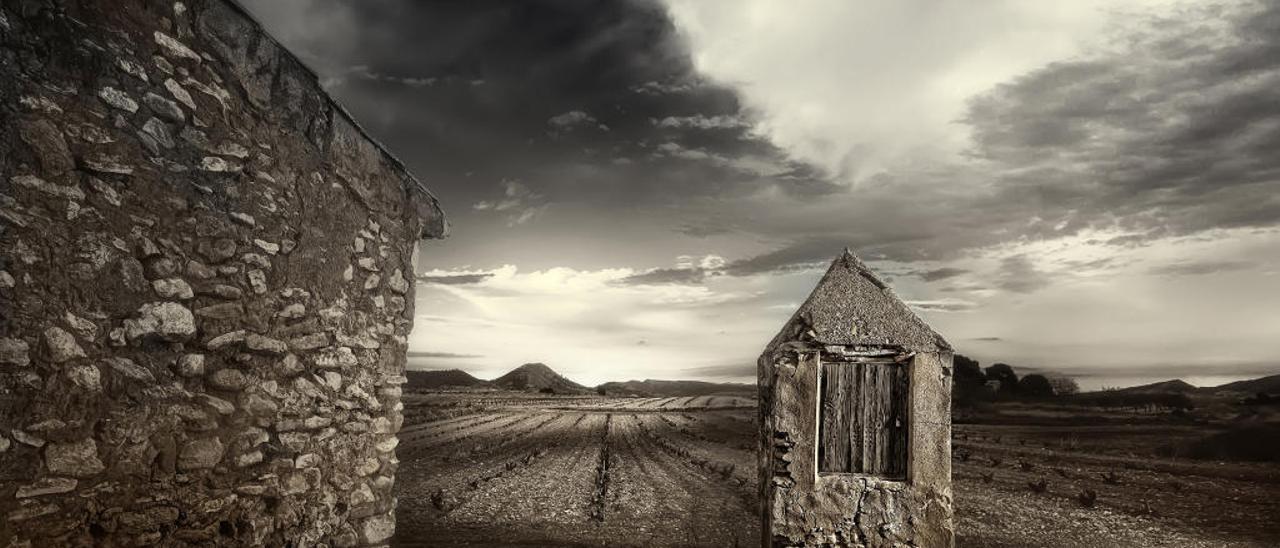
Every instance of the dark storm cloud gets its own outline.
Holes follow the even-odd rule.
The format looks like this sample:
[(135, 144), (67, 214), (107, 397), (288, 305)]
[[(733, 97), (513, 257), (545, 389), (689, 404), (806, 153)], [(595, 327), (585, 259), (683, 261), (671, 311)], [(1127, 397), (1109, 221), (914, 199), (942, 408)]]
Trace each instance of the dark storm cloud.
[(977, 307), (976, 303), (956, 300), (937, 300), (935, 301), (908, 301), (907, 304), (915, 308), (922, 310), (940, 312), (960, 312), (972, 310)]
[[(774, 242), (770, 252), (733, 260), (715, 272), (742, 276), (820, 267), (848, 245), (867, 260), (945, 261), (973, 249), (1008, 242), (1053, 239), (1093, 228), (1127, 231), (1107, 243), (1122, 247), (1215, 228), (1275, 226), (1280, 219), (1280, 101), (1280, 6), (1257, 4), (1216, 11), (1202, 7), (1163, 20), (1129, 20), (1116, 42), (1074, 59), (1040, 67), (972, 99), (962, 120), (974, 138), (966, 160), (897, 166), (873, 177), (836, 185), (811, 166), (795, 161), (757, 133), (736, 92), (696, 74), (686, 45), (662, 6), (652, 1), (364, 2), (255, 0), (249, 3), (273, 31), (321, 72), (338, 98), (438, 193), (461, 228), (470, 221), (524, 228), (560, 222), (555, 207), (562, 202), (584, 203), (597, 216), (572, 229), (604, 233), (620, 215), (641, 211), (680, 211), (662, 220), (679, 236)], [(1007, 261), (990, 286), (1019, 294), (1049, 286), (1051, 276), (1025, 258)], [(645, 271), (626, 280), (626, 284), (694, 284), (712, 273), (696, 267)], [(945, 268), (917, 273), (925, 281), (943, 281), (964, 273)], [(478, 283), (480, 274), (424, 280), (435, 283)], [(456, 240), (476, 232), (458, 229)]]
[(1030, 293), (1051, 285), (1051, 279), (1048, 274), (1040, 270), (1024, 255), (1017, 255), (1005, 258), (1001, 261), (1000, 268), (997, 274), (996, 286), (1009, 292), (1020, 293)]
[(777, 250), (752, 257), (731, 262), (726, 266), (725, 271), (731, 275), (746, 276), (764, 273), (781, 272), (818, 267), (834, 258), (844, 249), (845, 245), (842, 240), (823, 237), (807, 239), (788, 245)]
[(1202, 261), (1200, 262), (1184, 262), (1153, 267), (1148, 271), (1152, 274), (1166, 276), (1191, 276), (1213, 274), (1251, 269), (1259, 264), (1251, 261)]
[(416, 278), (421, 282), (428, 283), (446, 285), (461, 285), (476, 284), (484, 281), (494, 275), (493, 273), (476, 273), (472, 274), (428, 274), (420, 275)]
[(617, 281), (621, 285), (668, 285), (672, 284), (685, 285), (693, 285), (702, 283), (708, 275), (714, 272), (703, 268), (691, 267), (689, 268), (660, 268), (629, 276)]
[(654, 0), (602, 1), (553, 0), (489, 2), (423, 2), (404, 0), (369, 2), (303, 1), (284, 3), (256, 0), (247, 2), (272, 30), (319, 71), (333, 93), (448, 204), (455, 221), (469, 217), (522, 225), (521, 217), (471, 205), (491, 201), (500, 181), (516, 180), (547, 202), (581, 201), (602, 210), (664, 204), (696, 196), (736, 195), (774, 186), (803, 195), (832, 191), (815, 170), (791, 161), (774, 145), (752, 134), (735, 91), (703, 80), (695, 73), (689, 53), (664, 8)]
[(499, 197), (492, 200), (482, 200), (474, 204), (471, 208), (477, 211), (492, 211), (505, 215), (507, 227), (523, 224), (535, 218), (547, 208), (545, 197), (532, 191), (528, 187), (516, 180), (503, 180), (500, 185), (501, 193)]
[[(775, 251), (731, 263), (730, 273), (769, 272), (822, 262), (847, 245), (866, 258), (885, 258), (903, 262), (951, 260), (967, 250), (1010, 242), (1032, 242), (1076, 235), (1087, 229), (1123, 231), (1106, 243), (1119, 247), (1139, 246), (1154, 240), (1223, 228), (1278, 226), (1280, 217), (1280, 99), (1280, 3), (1253, 3), (1234, 8), (1196, 8), (1167, 19), (1123, 19), (1114, 42), (1084, 57), (1043, 66), (972, 98), (962, 121), (971, 129), (972, 145), (960, 162), (938, 165), (901, 166), (818, 197), (780, 204), (745, 201), (717, 207), (722, 218), (752, 219), (735, 227), (741, 232), (784, 242)], [(1030, 292), (1050, 284), (1050, 276), (1020, 259), (1007, 264), (999, 287), (1012, 292)]]
[(914, 272), (912, 273), (918, 276), (923, 280), (927, 282), (938, 281), (955, 277), (970, 272), (966, 269), (951, 267), (943, 267), (943, 268)]
[(1108, 239), (1104, 242), (1108, 245), (1120, 247), (1142, 247), (1157, 236), (1152, 233), (1146, 233), (1144, 234), (1129, 234)]
[(708, 277), (725, 275), (732, 276), (746, 276), (797, 271), (821, 267), (838, 255), (844, 249), (839, 240), (816, 238), (798, 243), (785, 245), (774, 251), (731, 262), (723, 266), (714, 268), (691, 266), (653, 269), (621, 279), (617, 283), (621, 285), (662, 285), (671, 284), (694, 285), (704, 282)]
[(731, 233), (733, 230), (726, 226), (704, 223), (686, 223), (675, 229), (679, 233), (692, 237), (701, 238)]
[[(1280, 221), (1280, 154), (1280, 100), (1280, 3), (1255, 4), (1224, 14), (1208, 8), (1185, 19), (1150, 20), (1129, 32), (1130, 45), (1096, 58), (1049, 64), (972, 100), (966, 120), (973, 129), (974, 155), (1005, 168), (999, 199), (1026, 203), (1049, 224), (1115, 225), (1145, 233), (1115, 244), (1219, 228), (1273, 226)], [(1204, 20), (1226, 17), (1225, 29), (1218, 31)]]
[(1102, 258), (1089, 260), (1068, 260), (1062, 261), (1062, 264), (1074, 270), (1081, 271), (1106, 270), (1119, 268), (1130, 263), (1130, 261), (1124, 261), (1120, 260), (1116, 257), (1106, 257)]

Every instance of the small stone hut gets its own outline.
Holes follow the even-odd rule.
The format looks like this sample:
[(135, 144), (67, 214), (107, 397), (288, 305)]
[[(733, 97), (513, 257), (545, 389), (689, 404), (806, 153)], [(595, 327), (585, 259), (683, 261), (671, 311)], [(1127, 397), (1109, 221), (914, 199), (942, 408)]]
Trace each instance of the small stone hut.
[(830, 267), (813, 292), (766, 348), (759, 360), (760, 473), (763, 521), (763, 546), (892, 546), (949, 547), (954, 545), (950, 475), (950, 398), (952, 350), (948, 343), (919, 318), (848, 249)]
[(397, 432), (402, 422), (401, 386), (414, 307), (412, 258), (421, 238), (443, 238), (447, 228), (436, 199), (322, 90), (315, 76), (231, 0), (0, 0), (0, 546), (379, 546), (388, 543), (394, 531)]

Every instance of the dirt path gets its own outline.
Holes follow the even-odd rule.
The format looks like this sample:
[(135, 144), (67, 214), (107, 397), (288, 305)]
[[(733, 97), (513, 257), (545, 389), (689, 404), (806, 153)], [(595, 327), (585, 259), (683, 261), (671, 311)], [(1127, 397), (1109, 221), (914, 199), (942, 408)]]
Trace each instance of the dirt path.
[(760, 531), (743, 525), (755, 522), (752, 516), (755, 511), (742, 505), (741, 495), (734, 484), (715, 474), (703, 470), (688, 460), (673, 456), (656, 443), (648, 428), (657, 427), (658, 418), (651, 415), (615, 415), (610, 435), (613, 459), (609, 484), (611, 488), (599, 534), (602, 545), (669, 546), (736, 546), (753, 544)]
[(413, 546), (730, 546), (755, 544), (759, 531), (743, 474), (721, 474), (708, 470), (709, 462), (747, 463), (752, 455), (716, 443), (695, 430), (722, 424), (721, 419), (700, 424), (682, 418), (676, 423), (655, 413), (612, 412), (609, 408), (583, 411), (507, 410), (429, 423), (411, 431), (402, 445), (397, 491), (399, 500), (397, 546)]
[(530, 413), (531, 420), (516, 423), (522, 430), (490, 431), (466, 442), (478, 446), (461, 457), (442, 462), (441, 453), (450, 449), (448, 445), (428, 451), (423, 457), (402, 463), (397, 489), (399, 499), (397, 541), (398, 546), (517, 546), (584, 545), (591, 539), (587, 508), (594, 479), (592, 475), (598, 449), (597, 442), (607, 416), (565, 412), (549, 417), (547, 413)]
[(567, 415), (553, 433), (540, 438), (554, 437), (556, 441), (539, 449), (542, 453), (503, 474), (486, 481), (448, 515), (448, 521), (463, 528), (488, 527), (514, 532), (529, 530), (563, 533), (567, 539), (576, 541), (589, 536), (589, 506), (595, 481), (595, 467), (600, 449), (598, 442), (608, 418), (592, 417), (574, 428)]

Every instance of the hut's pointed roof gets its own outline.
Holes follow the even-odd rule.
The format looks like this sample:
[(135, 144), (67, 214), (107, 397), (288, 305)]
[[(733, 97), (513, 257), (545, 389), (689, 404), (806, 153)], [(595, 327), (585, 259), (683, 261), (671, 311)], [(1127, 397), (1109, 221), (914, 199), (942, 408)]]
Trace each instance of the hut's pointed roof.
[(922, 351), (951, 350), (951, 346), (914, 313), (863, 263), (850, 250), (846, 249), (833, 263), (813, 291), (770, 344), (766, 352), (772, 351), (775, 346), (812, 332), (811, 339), (821, 344), (842, 345), (897, 345), (909, 350)]

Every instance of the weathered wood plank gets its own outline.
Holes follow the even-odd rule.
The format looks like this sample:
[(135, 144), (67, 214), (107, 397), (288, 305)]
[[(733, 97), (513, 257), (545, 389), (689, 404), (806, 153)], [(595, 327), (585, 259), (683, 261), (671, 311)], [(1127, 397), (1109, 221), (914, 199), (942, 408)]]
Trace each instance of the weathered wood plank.
[(909, 367), (901, 364), (887, 367), (892, 371), (892, 394), (890, 418), (890, 426), (892, 430), (889, 437), (889, 465), (885, 471), (886, 477), (898, 479), (906, 479), (909, 447), (909, 435), (908, 420), (910, 404)]
[(897, 479), (905, 477), (908, 430), (907, 426), (908, 380), (906, 367), (892, 363), (859, 363), (837, 362), (822, 364), (820, 383), (819, 471), (834, 473), (862, 473)]
[(823, 363), (820, 382), (821, 392), (821, 418), (819, 436), (819, 472), (839, 472), (847, 469), (847, 450), (839, 442), (844, 425), (841, 416), (843, 400), (841, 396), (843, 392), (838, 364)]
[(885, 394), (881, 379), (882, 367), (878, 364), (868, 364), (860, 368), (864, 382), (864, 390), (859, 399), (863, 402), (863, 407), (860, 420), (865, 436), (863, 443), (863, 458), (860, 472), (868, 474), (876, 474), (882, 469), (883, 421)]
[(822, 406), (819, 447), (820, 460), (819, 472), (847, 472), (850, 468), (850, 427), (853, 421), (848, 408), (850, 401), (845, 395), (856, 393), (856, 387), (850, 384), (849, 368), (840, 363), (824, 363), (822, 369)]
[(864, 433), (858, 428), (857, 419), (862, 399), (856, 397), (862, 390), (858, 370), (858, 366), (850, 364), (839, 364), (843, 384), (847, 387), (846, 391), (840, 394), (842, 401), (842, 417), (845, 435), (841, 442), (847, 453), (845, 472), (857, 472), (857, 464), (861, 461)]

